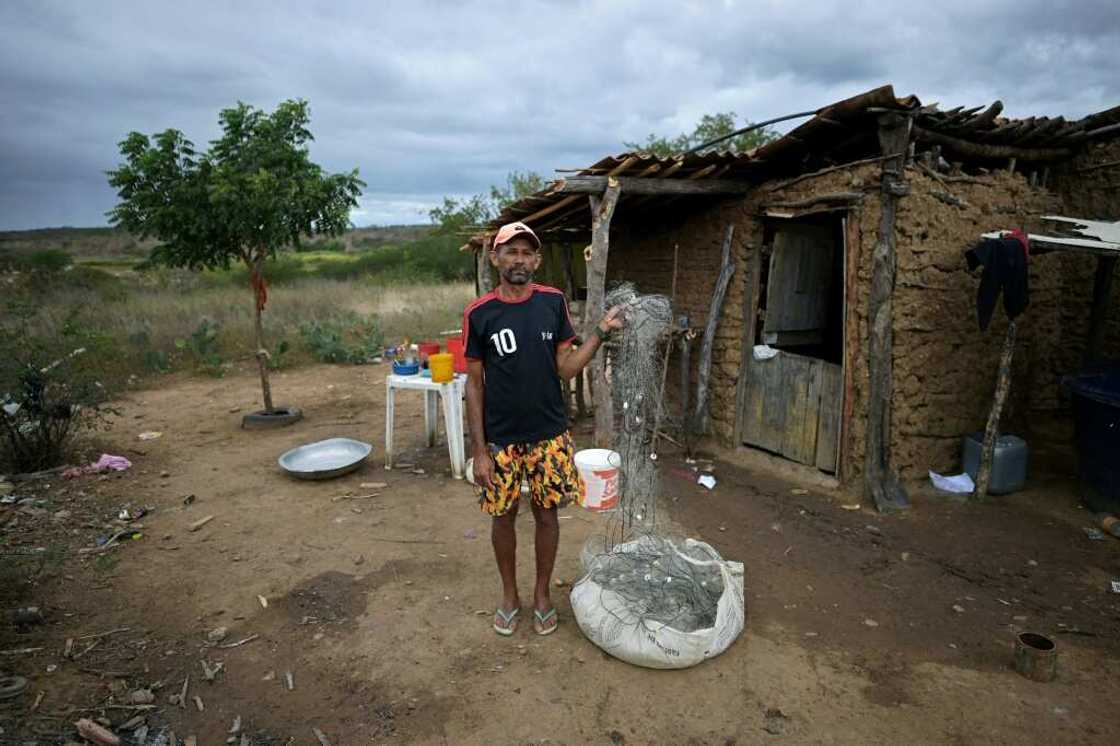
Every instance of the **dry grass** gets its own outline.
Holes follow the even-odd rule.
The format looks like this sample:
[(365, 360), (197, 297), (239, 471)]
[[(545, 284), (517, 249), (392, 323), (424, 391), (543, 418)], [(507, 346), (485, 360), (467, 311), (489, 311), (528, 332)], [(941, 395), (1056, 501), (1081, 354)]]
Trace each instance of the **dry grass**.
[[(190, 273), (165, 273), (143, 283), (118, 279), (102, 285), (57, 287), (37, 298), (37, 310), (29, 325), (32, 333), (52, 338), (69, 334), (105, 362), (106, 374), (145, 374), (162, 368), (183, 369), (194, 364), (187, 353), (176, 349), (176, 340), (189, 337), (205, 319), (218, 325), (217, 351), (225, 361), (248, 358), (252, 350), (252, 295), (249, 289), (224, 282), (213, 283)], [(269, 303), (264, 316), (266, 340), (271, 349), (283, 338), (292, 348), (286, 362), (295, 364), (311, 358), (298, 332), (302, 323), (341, 317), (348, 313), (376, 317), (387, 341), (435, 337), (441, 332), (459, 328), (464, 307), (474, 294), (470, 283), (383, 285), (367, 279), (333, 280), (310, 278), (270, 287)]]

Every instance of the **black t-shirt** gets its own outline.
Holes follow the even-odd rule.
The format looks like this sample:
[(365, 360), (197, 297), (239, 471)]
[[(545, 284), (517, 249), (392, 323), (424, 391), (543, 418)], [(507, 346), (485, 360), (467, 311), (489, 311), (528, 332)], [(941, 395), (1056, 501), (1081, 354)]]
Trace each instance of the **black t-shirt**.
[(555, 288), (533, 284), (529, 296), (521, 302), (502, 301), (494, 291), (481, 297), (466, 308), (463, 323), (465, 357), (483, 362), (485, 391), (484, 414), (487, 442), (503, 446), (515, 443), (533, 443), (557, 436), (568, 429), (567, 409), (556, 365), (556, 352), (560, 346), (571, 343), (575, 336), (563, 293)]

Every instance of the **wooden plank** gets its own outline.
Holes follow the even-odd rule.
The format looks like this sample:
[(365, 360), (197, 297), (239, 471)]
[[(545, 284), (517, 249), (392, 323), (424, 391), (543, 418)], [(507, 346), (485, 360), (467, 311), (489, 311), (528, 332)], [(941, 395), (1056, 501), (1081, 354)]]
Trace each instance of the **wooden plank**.
[[(815, 456), (815, 435), (816, 427), (815, 408), (811, 426), (809, 422), (809, 400), (813, 360), (802, 356), (779, 352), (779, 356), (782, 360), (783, 384), (781, 388), (784, 417), (780, 453), (791, 460), (804, 464), (813, 463)], [(813, 448), (807, 447), (811, 438)]]
[(786, 414), (785, 399), (786, 388), (783, 384), (784, 359), (779, 355), (766, 362), (770, 364), (760, 368), (763, 375), (763, 386), (760, 404), (760, 425), (759, 442), (760, 446), (775, 453), (781, 453)]
[(821, 361), (822, 380), (820, 390), (815, 463), (818, 469), (832, 473), (836, 471), (838, 453), (842, 388), (843, 376), (841, 366)]
[(762, 364), (745, 355), (740, 374), (740, 385), (741, 389), (736, 441), (745, 445), (758, 446), (761, 429), (761, 371), (757, 370)]
[(824, 329), (827, 323), (829, 292), (832, 280), (832, 262), (835, 245), (832, 226), (814, 224), (793, 223), (780, 226), (776, 233), (767, 286), (767, 313), (763, 332), (767, 333)]
[(761, 246), (748, 246), (747, 275), (745, 279), (742, 339), (742, 353), (737, 387), (736, 408), (735, 443), (744, 443), (748, 413), (747, 406), (748, 398), (747, 389), (750, 378), (750, 368), (753, 364), (753, 347), (756, 343), (758, 308), (761, 283), (762, 252)]
[(785, 392), (786, 388), (783, 384), (783, 359), (780, 354), (770, 360), (754, 362), (751, 367), (752, 375), (751, 411), (748, 421), (752, 423), (752, 430), (750, 444), (775, 453), (781, 453), (782, 437), (785, 427)]
[(823, 193), (799, 200), (769, 203), (763, 205), (761, 209), (765, 211), (772, 209), (791, 209), (806, 208), (823, 203), (861, 203), (865, 195), (861, 192), (856, 192), (844, 191), (846, 192)]
[(826, 361), (819, 359), (812, 359), (810, 363), (804, 418), (796, 424), (800, 435), (799, 439), (800, 455), (804, 456), (807, 464), (811, 465), (815, 464), (818, 439), (820, 417), (822, 406), (822, 392), (824, 384)]
[[(755, 188), (748, 182), (730, 179), (674, 179), (620, 177), (616, 178), (625, 193), (630, 194), (689, 195), (743, 195)], [(606, 188), (608, 176), (574, 176), (556, 181), (551, 193), (560, 194), (600, 193)]]

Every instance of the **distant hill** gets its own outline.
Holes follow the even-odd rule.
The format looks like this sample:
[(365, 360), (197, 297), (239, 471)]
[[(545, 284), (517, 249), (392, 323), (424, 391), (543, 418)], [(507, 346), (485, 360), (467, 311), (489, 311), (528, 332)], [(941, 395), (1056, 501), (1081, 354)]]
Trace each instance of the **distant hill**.
[(0, 232), (0, 253), (23, 254), (49, 249), (60, 249), (78, 258), (95, 257), (144, 257), (154, 245), (155, 241), (139, 241), (125, 231), (112, 228), (83, 228), (61, 227), (32, 230)]
[[(26, 254), (48, 249), (62, 249), (77, 258), (145, 257), (158, 242), (152, 239), (141, 241), (125, 231), (110, 227), (98, 228), (59, 227), (32, 230), (0, 232), (0, 254)], [(342, 241), (348, 251), (376, 248), (382, 245), (407, 243), (428, 235), (434, 228), (429, 225), (399, 225), (395, 226), (371, 226), (353, 229), (340, 238), (318, 238), (308, 243), (313, 244), (325, 241)]]

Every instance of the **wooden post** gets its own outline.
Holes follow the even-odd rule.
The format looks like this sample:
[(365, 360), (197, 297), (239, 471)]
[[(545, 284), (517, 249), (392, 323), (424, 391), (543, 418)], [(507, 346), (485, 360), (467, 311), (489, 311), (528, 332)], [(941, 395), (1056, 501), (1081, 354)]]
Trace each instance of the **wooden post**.
[(742, 352), (737, 384), (734, 442), (736, 446), (742, 445), (744, 440), (744, 411), (747, 392), (748, 366), (753, 365), (753, 349), (757, 339), (758, 310), (761, 287), (762, 253), (761, 246), (748, 246), (749, 255), (747, 267), (748, 276), (745, 281), (742, 344)]
[[(667, 381), (668, 370), (673, 344), (673, 329), (672, 324), (666, 335), (666, 340), (661, 380), (657, 404), (657, 410), (651, 442), (650, 451), (655, 454), (660, 433), (660, 429), (665, 407), (664, 397)], [(675, 311), (678, 272), (679, 243), (675, 243), (674, 246), (672, 278), (669, 299)]]
[[(579, 318), (582, 307), (577, 299), (571, 246), (565, 243), (557, 247), (561, 254), (561, 261), (566, 296), (571, 316)], [(586, 416), (583, 383), (585, 371), (582, 370), (566, 385), (575, 401), (577, 419), (582, 419)]]
[(692, 425), (692, 419), (690, 406), (691, 372), (691, 333), (686, 323), (681, 328), (680, 342), (681, 346), (680, 355), (681, 420), (682, 432), (682, 439), (685, 445), (687, 457), (691, 457), (693, 452)]
[(485, 295), (494, 289), (494, 285), (491, 270), (491, 266), (489, 256), (489, 250), (491, 246), (492, 237), (488, 235), (484, 235), (482, 245), (476, 256), (476, 281), (478, 296)]
[(861, 214), (852, 210), (844, 220), (845, 227), (844, 256), (844, 332), (842, 365), (843, 381), (843, 401), (840, 430), (840, 442), (837, 458), (836, 476), (844, 484), (849, 483), (852, 470), (847, 456), (853, 451), (854, 445), (851, 441), (851, 428), (855, 405), (855, 360), (857, 351), (862, 347), (860, 336), (860, 320), (858, 314), (851, 310), (856, 302), (862, 249)]
[(577, 301), (575, 280), (571, 246), (565, 243), (559, 247), (562, 254), (562, 265), (566, 286), (565, 290), (568, 298), (569, 306)]
[[(609, 227), (620, 193), (620, 186), (612, 179), (601, 197), (593, 194), (589, 196), (592, 219), (592, 242), (585, 255), (587, 274), (587, 296), (584, 315), (583, 332), (584, 339), (589, 339), (604, 312), (605, 284), (609, 246)], [(592, 381), (595, 416), (594, 444), (598, 447), (609, 447), (613, 425), (613, 414), (610, 383), (607, 379), (606, 350), (592, 358), (589, 368)]]
[(586, 417), (585, 376), (587, 371), (581, 371), (575, 376), (574, 385), (575, 390), (574, 394), (576, 401), (576, 417), (581, 420)]
[(872, 252), (872, 273), (869, 306), (869, 397), (864, 479), (865, 491), (873, 500), (880, 512), (904, 507), (909, 503), (890, 462), (893, 332), (892, 302), (896, 271), (894, 224), (898, 200), (909, 191), (905, 178), (904, 159), (910, 136), (911, 118), (896, 114), (886, 114), (879, 118), (879, 140), (884, 156), (893, 156), (882, 162), (880, 194), (881, 211), (877, 241)]
[(1083, 363), (1088, 363), (1100, 358), (1100, 350), (1103, 339), (1111, 296), (1111, 289), (1117, 258), (1112, 256), (1098, 256), (1097, 262), (1090, 319), (1090, 325), (1083, 358)]
[(1016, 336), (1016, 320), (1011, 320), (1007, 330), (1001, 356), (994, 399), (986, 425), (983, 446), (972, 499), (981, 500), (987, 496), (995, 445), (998, 437), (1001, 414), (1006, 401), (1010, 386), (1010, 375)]
[(732, 252), (734, 225), (728, 224), (722, 246), (721, 270), (717, 280), (703, 334), (699, 362), (697, 398), (694, 416), (695, 424), (693, 432), (698, 435), (705, 434), (707, 426), (707, 412), (708, 388), (715, 333), (727, 289), (735, 269)]

